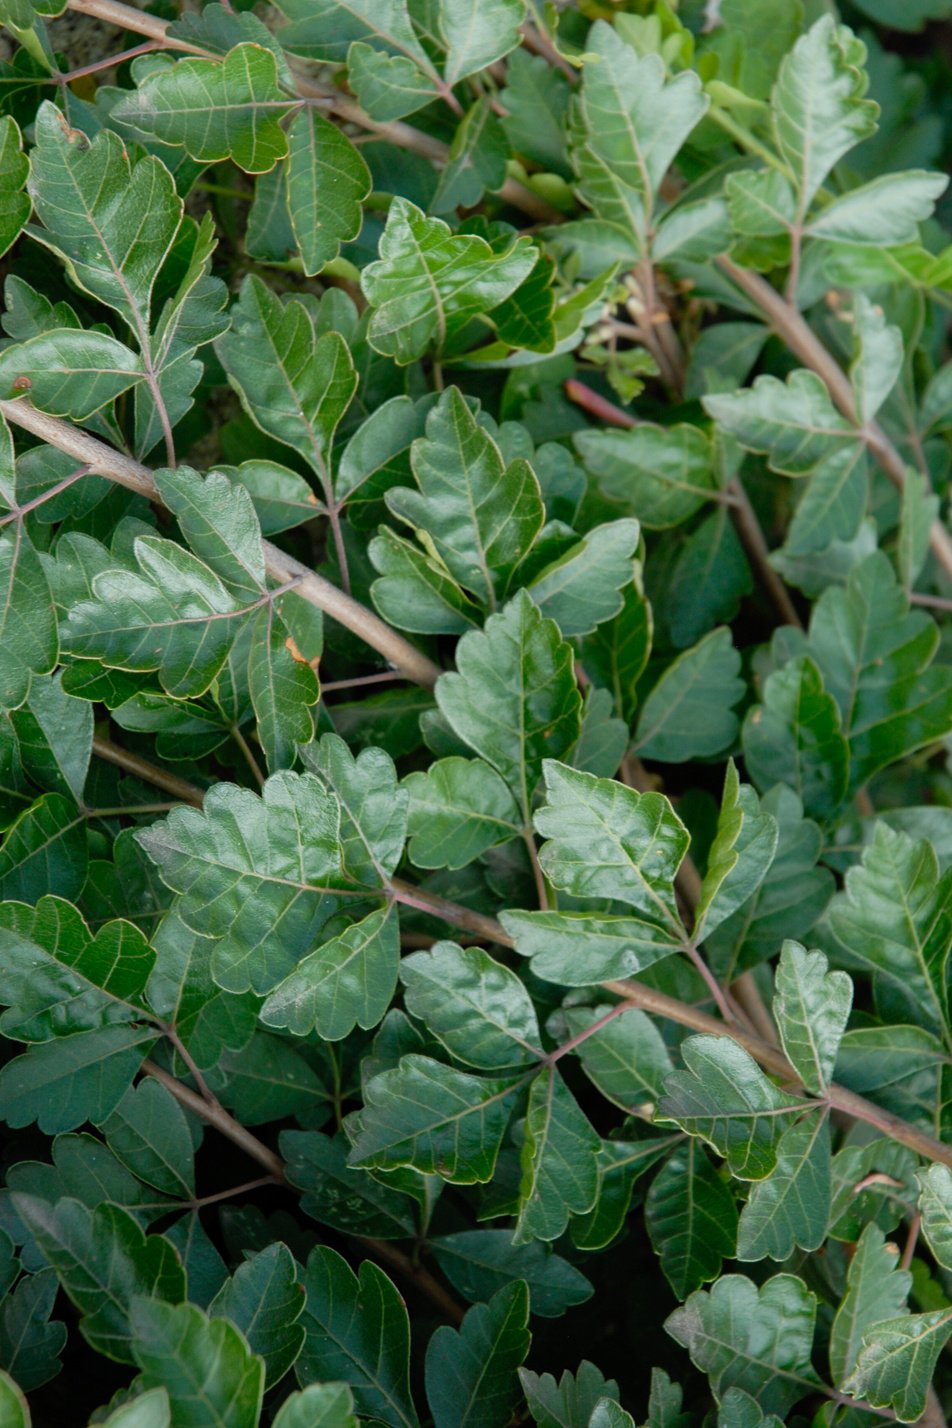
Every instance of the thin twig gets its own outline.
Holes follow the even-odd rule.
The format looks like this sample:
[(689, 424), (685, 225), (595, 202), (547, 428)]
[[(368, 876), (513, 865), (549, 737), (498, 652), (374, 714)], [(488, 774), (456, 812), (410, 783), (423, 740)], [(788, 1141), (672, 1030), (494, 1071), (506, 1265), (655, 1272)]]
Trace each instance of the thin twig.
[(264, 786), (266, 778), (247, 740), (238, 726), (234, 725), (231, 729), (232, 737), (239, 748), (255, 780), (260, 788)]
[[(282, 583), (297, 579), (294, 592), (355, 633), (415, 683), (431, 688), (441, 672), (438, 666), (372, 612), (324, 578), (267, 541), (262, 541), (262, 547), (269, 576)], [(59, 418), (41, 412), (23, 398), (15, 400), (0, 400), (0, 412), (11, 422), (28, 430), (47, 443), (87, 464), (91, 473), (102, 475), (161, 505), (161, 501), (149, 468)]]
[(205, 797), (201, 789), (172, 773), (155, 765), (135, 754), (98, 736), (94, 736), (91, 749), (95, 755), (121, 768), (126, 772), (167, 792), (180, 801), (201, 808)]

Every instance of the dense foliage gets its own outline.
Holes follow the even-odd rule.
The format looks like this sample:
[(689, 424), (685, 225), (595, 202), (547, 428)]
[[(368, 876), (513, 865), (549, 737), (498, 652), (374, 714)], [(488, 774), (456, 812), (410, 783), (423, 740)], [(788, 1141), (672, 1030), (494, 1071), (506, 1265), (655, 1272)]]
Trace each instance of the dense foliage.
[(782, 1422), (869, 1428), (886, 1418), (943, 1428), (952, 1335), (952, 703), (950, 481), (952, 252), (942, 232), (948, 81), (944, 0), (568, 0), (294, 0), (137, 8), (105, 0), (0, 0), (0, 248), (6, 252), (0, 374), (0, 1113), (8, 1128), (0, 1206), (0, 1424), (138, 1428), (508, 1428), (778, 1428)]

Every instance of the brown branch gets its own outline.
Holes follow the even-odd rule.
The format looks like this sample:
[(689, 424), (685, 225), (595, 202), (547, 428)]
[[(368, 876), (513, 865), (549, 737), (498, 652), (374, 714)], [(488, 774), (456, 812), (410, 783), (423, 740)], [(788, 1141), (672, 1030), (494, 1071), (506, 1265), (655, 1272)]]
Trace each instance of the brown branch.
[[(402, 121), (375, 121), (352, 99), (330, 86), (321, 85), (295, 72), (295, 84), (301, 97), (323, 100), (329, 110), (345, 121), (388, 140), (397, 147), (420, 154), (443, 167), (449, 159), (449, 146)], [(200, 47), (168, 36), (169, 22), (115, 0), (69, 0), (69, 10), (89, 15), (133, 33), (142, 34), (162, 47), (200, 56), (219, 58)], [(537, 222), (552, 223), (560, 221), (563, 215), (526, 186), (508, 177), (497, 192), (503, 201), (520, 210)]]
[[(438, 666), (367, 608), (270, 542), (262, 541), (262, 547), (268, 574), (281, 583), (296, 580), (295, 592), (357, 635), (415, 683), (431, 688), (441, 672)], [(0, 412), (10, 421), (87, 465), (92, 473), (103, 475), (152, 501), (162, 504), (149, 467), (119, 452), (89, 434), (60, 419), (43, 413), (22, 398), (15, 400), (0, 400)]]
[[(747, 295), (763, 313), (777, 334), (797, 357), (823, 380), (835, 405), (855, 428), (857, 434), (881, 468), (900, 491), (904, 488), (906, 477), (906, 461), (877, 422), (861, 423), (856, 411), (852, 387), (847, 375), (816, 335), (797, 308), (790, 303), (759, 274), (737, 266), (726, 257), (717, 261), (729, 279)], [(930, 527), (930, 548), (948, 578), (952, 578), (952, 537), (938, 518)]]
[(201, 808), (204, 797), (203, 791), (196, 786), (128, 751), (98, 736), (93, 736), (92, 751), (99, 757), (121, 768), (128, 773), (169, 793), (179, 801)]

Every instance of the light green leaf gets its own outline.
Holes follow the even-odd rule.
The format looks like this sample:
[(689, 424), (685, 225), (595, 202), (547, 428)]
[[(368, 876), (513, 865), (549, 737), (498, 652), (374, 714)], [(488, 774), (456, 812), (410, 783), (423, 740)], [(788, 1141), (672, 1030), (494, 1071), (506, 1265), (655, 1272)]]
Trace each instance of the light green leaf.
[(504, 1428), (521, 1396), (517, 1371), (526, 1357), (531, 1336), (528, 1330), (529, 1300), (527, 1284), (518, 1280), (499, 1289), (488, 1303), (475, 1304), (467, 1313), (458, 1331), (446, 1325), (439, 1327), (428, 1343), (425, 1365), (426, 1397), (433, 1415), (434, 1428)]
[(16, 1381), (5, 1372), (0, 1369), (0, 1419), (10, 1428), (29, 1428), (32, 1422), (27, 1401)]
[(180, 1105), (161, 1083), (147, 1076), (136, 1086), (128, 1089), (116, 1109), (101, 1125), (107, 1143), (120, 1162), (126, 1166), (140, 1179), (164, 1193), (182, 1199), (189, 1199), (195, 1195), (194, 1150), (190, 1125)]
[(423, 69), (431, 69), (425, 51), (417, 38), (408, 14), (405, 0), (283, 0), (280, 9), (290, 22), (281, 32), (281, 44), (293, 53), (312, 59), (339, 63), (346, 60), (350, 44), (358, 40), (411, 58)]
[(371, 585), (371, 595), (378, 612), (387, 622), (409, 632), (431, 634), (461, 634), (479, 625), (481, 612), (477, 603), (469, 598), (457, 584), (439, 557), (400, 537), (387, 527), (381, 527), (379, 536), (369, 541), (368, 552), (371, 562), (381, 577)]
[(104, 1428), (171, 1428), (169, 1396), (163, 1386), (140, 1394), (114, 1411), (104, 1423)]
[(939, 499), (933, 492), (929, 476), (913, 468), (907, 468), (902, 490), (900, 524), (896, 553), (900, 579), (904, 589), (911, 589), (928, 557), (931, 530), (939, 510)]
[[(452, 214), (455, 209), (477, 206), (486, 191), (496, 191), (504, 185), (510, 149), (502, 123), (495, 113), (487, 95), (466, 109), (453, 137), (447, 161), (440, 174), (436, 193), (429, 206), (432, 212)], [(540, 306), (540, 321), (532, 311), (525, 330), (521, 333), (528, 341), (516, 345), (532, 346), (540, 337), (544, 345), (540, 350), (553, 350), (554, 334), (551, 317), (554, 300), (550, 290), (547, 301), (543, 296)], [(532, 276), (546, 277), (551, 283), (551, 263), (540, 253)], [(501, 340), (508, 340), (503, 330), (505, 324), (499, 323)]]
[(343, 1383), (310, 1384), (301, 1391), (293, 1393), (283, 1402), (274, 1420), (274, 1428), (357, 1428), (357, 1422), (353, 1415), (353, 1396), (349, 1386)]
[(397, 1067), (374, 1076), (364, 1088), (365, 1108), (347, 1118), (347, 1128), (353, 1147), (350, 1163), (358, 1167), (385, 1170), (407, 1165), (424, 1174), (437, 1174), (451, 1182), (469, 1184), (488, 1181), (492, 1176), (498, 1152), (512, 1112), (514, 1092), (523, 1081), (482, 1078), (452, 1068), (421, 1055), (403, 1055)]
[(726, 1160), (733, 1174), (741, 1179), (759, 1181), (769, 1175), (777, 1163), (777, 1145), (791, 1119), (804, 1109), (803, 1102), (774, 1086), (744, 1049), (730, 1039), (709, 1035), (694, 1035), (686, 1039), (681, 1048), (685, 1069), (669, 1076), (659, 1110), (659, 1117), (708, 1142)]
[(267, 1026), (285, 1029), (301, 1037), (315, 1030), (324, 1041), (336, 1041), (348, 1036), (357, 1024), (366, 1030), (380, 1022), (395, 992), (400, 954), (398, 920), (392, 902), (352, 925), (301, 960), (293, 971), (269, 993), (258, 1015)]
[(337, 734), (324, 734), (320, 740), (299, 750), (306, 769), (320, 780), (337, 798), (341, 812), (340, 834), (344, 866), (350, 877), (369, 887), (377, 887), (394, 872), (402, 856), (406, 834), (407, 800), (403, 789), (399, 787), (393, 761), (382, 748), (365, 748), (355, 757)]
[(845, 443), (854, 446), (857, 440), (855, 430), (834, 407), (825, 383), (812, 371), (798, 369), (791, 373), (786, 383), (773, 376), (759, 376), (752, 386), (733, 393), (707, 395), (702, 400), (706, 411), (746, 449), (768, 455), (772, 469), (782, 474), (796, 476), (808, 474), (822, 460)]
[(683, 423), (664, 428), (645, 421), (630, 430), (595, 428), (576, 433), (574, 440), (579, 454), (607, 499), (618, 502), (647, 529), (662, 529), (683, 523), (717, 495), (710, 441), (699, 428)]
[(853, 339), (854, 355), (850, 373), (858, 417), (864, 424), (872, 421), (898, 380), (903, 365), (904, 351), (902, 334), (899, 328), (887, 322), (884, 314), (861, 292), (854, 297), (853, 320)]
[(653, 632), (653, 618), (651, 606), (645, 598), (640, 581), (636, 580), (622, 592), (623, 605), (619, 615), (599, 627), (584, 641), (582, 646), (584, 666), (591, 679), (612, 694), (615, 715), (629, 725), (633, 722), (637, 703), (637, 686), (650, 654)]
[(351, 140), (336, 126), (313, 109), (304, 109), (295, 117), (288, 133), (287, 189), (291, 223), (301, 252), (305, 274), (316, 274), (338, 255), (341, 243), (357, 238), (362, 224), (362, 203), (369, 195), (371, 184), (370, 173), (362, 156)]
[(697, 906), (692, 936), (699, 943), (755, 893), (768, 873), (777, 849), (778, 827), (775, 818), (761, 810), (760, 803), (752, 789), (741, 785), (733, 760), (729, 760), (715, 838), (712, 844)]
[(742, 1261), (752, 1261), (768, 1257), (780, 1262), (787, 1261), (796, 1246), (808, 1250), (816, 1250), (826, 1238), (830, 1216), (831, 1190), (830, 1170), (831, 1154), (827, 1108), (823, 1107), (786, 1126), (776, 1148), (776, 1166), (768, 1176), (755, 1184), (741, 1213), (737, 1241), (737, 1258)]
[(348, 82), (368, 115), (377, 122), (384, 123), (403, 118), (432, 102), (439, 95), (439, 80), (432, 74), (423, 72), (416, 61), (401, 54), (390, 54), (355, 39), (348, 50)]
[(538, 977), (567, 986), (592, 986), (636, 973), (683, 948), (683, 929), (666, 920), (660, 925), (647, 916), (643, 919), (632, 916), (579, 913), (538, 912), (510, 909), (500, 913), (501, 921), (516, 944), (517, 953), (532, 958), (532, 970)]
[(336, 331), (317, 332), (311, 307), (293, 296), (282, 302), (256, 275), (245, 278), (232, 314), (231, 330), (215, 344), (219, 357), (249, 416), (263, 432), (297, 451), (322, 478), (328, 476), (334, 433), (356, 389), (357, 377), (345, 340)]
[(816, 212), (808, 222), (806, 231), (812, 236), (833, 241), (875, 246), (891, 246), (917, 241), (919, 225), (931, 217), (936, 202), (949, 183), (946, 175), (915, 170), (909, 170), (881, 176), (840, 196)]
[(789, 660), (766, 679), (763, 689), (763, 704), (753, 707), (743, 724), (742, 737), (745, 761), (751, 776), (761, 788), (770, 788), (780, 780), (794, 790), (808, 813), (823, 818), (831, 816), (840, 808), (846, 796), (849, 779), (849, 746), (842, 732), (840, 711), (833, 697), (825, 690), (822, 677), (814, 661), (806, 655)]
[(457, 387), (449, 387), (428, 414), (425, 436), (413, 442), (411, 461), (419, 491), (398, 486), (387, 493), (387, 505), (398, 516), (426, 536), (455, 580), (495, 611), (498, 598), (504, 596), (516, 566), (535, 541), (545, 517), (541, 494), (533, 469), (522, 458), (506, 464), (496, 443), (478, 421)]
[(864, 97), (868, 82), (863, 67), (867, 49), (851, 30), (825, 14), (802, 36), (782, 63), (771, 99), (774, 133), (781, 154), (795, 174), (798, 191), (798, 209), (801, 219), (833, 167), (845, 153), (876, 131), (877, 105)]
[(357, 1412), (395, 1428), (420, 1428), (411, 1399), (409, 1381), (410, 1328), (405, 1306), (394, 1284), (370, 1259), (361, 1262), (358, 1278), (338, 1253), (320, 1245), (309, 1255), (304, 1282), (307, 1294), (307, 1307), (303, 1321), (306, 1333), (305, 1344), (295, 1370), (300, 1382), (339, 1380), (350, 1385)]
[(201, 1071), (216, 1066), (225, 1051), (241, 1051), (251, 1039), (256, 1022), (257, 1000), (252, 994), (241, 995), (226, 993), (212, 981), (210, 967), (214, 939), (203, 937), (185, 925), (175, 911), (170, 911), (163, 919), (153, 939), (156, 961), (147, 985), (147, 1000), (155, 1013), (176, 1028), (177, 1033)]
[(97, 1122), (106, 1118), (118, 1104), (156, 1039), (155, 1029), (120, 1025), (83, 1032), (31, 1047), (27, 1052), (8, 1061), (0, 1071), (0, 1103), (5, 1121), (14, 1129), (36, 1122), (42, 1132), (50, 1135), (73, 1129), (88, 1120)]
[[(585, 1073), (602, 1094), (614, 1104), (633, 1115), (643, 1112), (646, 1105), (653, 1107), (662, 1094), (665, 1081), (672, 1069), (670, 1056), (656, 1025), (644, 1012), (628, 1006), (583, 1039), (577, 1050)], [(564, 1012), (570, 1036), (577, 1036), (607, 1016), (613, 1008), (603, 1005), (583, 1008), (569, 1008)]]
[(129, 1320), (135, 1296), (145, 1294), (176, 1304), (185, 1298), (185, 1273), (171, 1244), (161, 1236), (146, 1236), (133, 1216), (117, 1205), (103, 1204), (92, 1211), (76, 1199), (65, 1198), (54, 1206), (33, 1196), (17, 1195), (13, 1201), (17, 1211), (34, 1235), (48, 1261), (56, 1271), (66, 1293), (83, 1315), (82, 1332), (96, 1352), (122, 1363), (135, 1363), (132, 1341), (135, 1331)]
[(572, 647), (562, 640), (554, 622), (544, 619), (526, 592), (520, 591), (498, 615), (490, 616), (482, 632), (471, 631), (460, 640), (456, 652), (457, 670), (441, 676), (436, 687), (437, 704), (456, 734), (497, 770), (515, 795), (525, 823), (529, 821), (532, 796), (540, 776), (543, 760), (565, 754), (579, 736), (581, 701), (575, 682)]
[(915, 1422), (925, 1413), (928, 1390), (939, 1355), (952, 1333), (952, 1310), (942, 1309), (919, 1314), (908, 1314), (878, 1322), (863, 1333), (861, 1350), (854, 1369), (843, 1385), (845, 1392), (860, 1397), (875, 1407), (891, 1408), (900, 1422)]
[(522, 1177), (519, 1188), (520, 1207), (513, 1239), (517, 1245), (536, 1239), (555, 1240), (563, 1233), (571, 1214), (584, 1213), (592, 1208), (599, 1191), (598, 1155), (600, 1140), (555, 1066), (549, 1066), (536, 1076), (530, 1089), (521, 1156)]
[(305, 1306), (303, 1289), (297, 1278), (297, 1267), (287, 1245), (275, 1243), (263, 1249), (239, 1266), (209, 1305), (208, 1311), (212, 1319), (225, 1319), (239, 1329), (252, 1352), (265, 1360), (265, 1386), (269, 1387), (281, 1380), (299, 1355), (304, 1342), (304, 1329), (298, 1322)]
[(737, 1237), (737, 1210), (731, 1189), (714, 1170), (707, 1156), (698, 1144), (693, 1141), (674, 1152), (651, 1183), (645, 1202), (646, 1226), (663, 1271), (675, 1294), (680, 1300), (720, 1274), (722, 1259), (734, 1256)]
[(254, 597), (266, 591), (266, 568), (260, 527), (251, 497), (245, 489), (217, 470), (203, 476), (186, 466), (155, 471), (154, 477), (162, 502), (175, 516), (190, 548), (224, 584), (240, 595)]
[(55, 668), (58, 656), (58, 643), (56, 619), (47, 579), (40, 561), (23, 528), (22, 522), (17, 521), (12, 532), (0, 535), (0, 708), (16, 709), (27, 699), (33, 674), (46, 674)]
[(547, 800), (535, 815), (535, 827), (547, 841), (539, 855), (544, 871), (555, 886), (578, 897), (609, 898), (624, 902), (670, 933), (680, 931), (672, 883), (686, 851), (690, 837), (668, 800), (659, 794), (640, 794), (613, 780), (599, 779), (548, 759), (543, 763)]
[(474, 1067), (494, 1071), (530, 1064), (541, 1054), (541, 1039), (535, 1009), (526, 989), (515, 974), (477, 947), (463, 948), (452, 942), (440, 941), (427, 951), (416, 952), (400, 961), (400, 977), (404, 987), (404, 1003), (408, 1012), (424, 1023), (430, 1033), (437, 1037), (455, 1059)]
[(600, 624), (615, 617), (623, 607), (622, 589), (633, 581), (632, 561), (641, 539), (638, 521), (619, 519), (593, 529), (558, 560), (545, 567), (529, 586), (529, 593), (544, 615), (554, 619), (566, 637), (588, 634)]
[(796, 211), (796, 196), (790, 183), (783, 173), (775, 169), (762, 171), (745, 171), (729, 174), (725, 186), (731, 223), (735, 232), (746, 237), (775, 237), (789, 233), (795, 221)]
[(452, 86), (503, 58), (520, 43), (520, 26), (526, 18), (525, 0), (440, 0), (440, 32), (446, 47), (444, 74), (445, 82)]
[(240, 43), (221, 60), (187, 58), (149, 74), (134, 92), (126, 92), (113, 111), (113, 117), (143, 136), (183, 147), (194, 160), (204, 163), (231, 159), (248, 173), (265, 173), (288, 154), (288, 140), (277, 122), (295, 107), (295, 101), (282, 93), (276, 56), (271, 49), (253, 43)]
[(13, 400), (27, 392), (32, 403), (45, 412), (79, 421), (85, 420), (141, 380), (143, 374), (142, 359), (121, 341), (103, 332), (90, 332), (69, 328), (49, 330), (0, 350), (0, 398)]
[(503, 127), (514, 149), (540, 165), (544, 170), (568, 177), (570, 172), (566, 152), (565, 122), (570, 91), (563, 74), (541, 56), (531, 54), (524, 46), (511, 52), (506, 65), (506, 84), (500, 97), (507, 112), (503, 120)]
[(912, 1273), (900, 1267), (900, 1254), (897, 1246), (886, 1239), (883, 1232), (876, 1224), (868, 1223), (863, 1230), (849, 1265), (846, 1291), (837, 1310), (830, 1335), (830, 1364), (835, 1384), (842, 1385), (856, 1366), (864, 1333), (882, 1320), (895, 1318), (903, 1312), (912, 1283)]
[(599, 19), (588, 34), (587, 50), (594, 58), (585, 66), (581, 94), (572, 116), (570, 130), (571, 152), (581, 198), (603, 219), (619, 226), (630, 235), (634, 258), (642, 255), (647, 248), (654, 210), (655, 193), (686, 138), (705, 113), (708, 102), (695, 75), (688, 70), (668, 80), (659, 54), (638, 55), (609, 24)]
[(718, 1402), (734, 1386), (752, 1395), (766, 1413), (786, 1414), (802, 1397), (815, 1391), (818, 1380), (810, 1362), (817, 1300), (798, 1277), (779, 1273), (758, 1288), (744, 1275), (724, 1275), (710, 1291), (697, 1291), (668, 1318), (665, 1326), (674, 1339), (688, 1350), (695, 1365), (708, 1375)]
[(732, 708), (742, 697), (745, 687), (739, 675), (741, 661), (728, 628), (720, 627), (677, 657), (664, 672), (644, 701), (635, 732), (634, 747), (641, 756), (677, 764), (720, 753), (736, 739), (739, 722)]
[(491, 847), (507, 841), (520, 833), (519, 812), (509, 788), (495, 769), (481, 760), (469, 760), (455, 756), (434, 761), (427, 770), (411, 773), (402, 783), (409, 796), (408, 823), (410, 857), (415, 866), (421, 868), (459, 868), (467, 865)]
[(318, 702), (320, 691), (317, 673), (308, 660), (301, 655), (281, 619), (276, 616), (275, 602), (269, 601), (252, 620), (248, 662), (249, 690), (255, 713), (258, 736), (265, 753), (269, 772), (276, 772), (294, 762), (296, 746), (309, 742), (314, 732), (313, 706)]
[(262, 1399), (264, 1371), (263, 1361), (251, 1353), (244, 1338), (233, 1325), (223, 1319), (210, 1319), (192, 1304), (170, 1304), (140, 1297), (133, 1301), (130, 1314), (133, 1333), (132, 1349), (141, 1372), (140, 1381), (145, 1387), (164, 1386), (169, 1396), (174, 1424), (187, 1428), (256, 1428)]
[(788, 940), (783, 945), (775, 979), (773, 1010), (785, 1052), (808, 1092), (823, 1098), (832, 1076), (839, 1044), (847, 1023), (852, 1002), (852, 983), (848, 975), (840, 971), (829, 971), (826, 957), (820, 952), (808, 952), (798, 943)]
[(0, 256), (6, 251), (20, 234), (30, 214), (30, 200), (23, 191), (29, 170), (29, 164), (22, 151), (22, 142), (20, 132), (14, 119), (8, 115), (0, 119), (0, 214)]
[(828, 914), (828, 925), (838, 962), (873, 975), (896, 1004), (905, 1007), (912, 1023), (948, 1036), (948, 930), (952, 900), (952, 870), (940, 876), (936, 856), (929, 842), (914, 842), (905, 834), (877, 822), (872, 841), (863, 852), (862, 864), (847, 871), (844, 890), (835, 896)]
[(590, 1298), (593, 1288), (578, 1269), (539, 1240), (520, 1245), (513, 1244), (512, 1231), (503, 1229), (479, 1229), (431, 1238), (429, 1242), (436, 1261), (458, 1292), (474, 1303), (487, 1300), (500, 1288), (516, 1279), (525, 1281), (529, 1289), (532, 1314), (544, 1317), (559, 1317), (569, 1308)]
[(518, 237), (498, 253), (481, 237), (471, 234), (454, 235), (441, 219), (427, 217), (404, 197), (393, 201), (380, 245), (380, 259), (364, 268), (360, 283), (373, 312), (367, 336), (376, 350), (404, 365), (422, 356), (432, 346), (441, 353), (472, 318), (497, 306), (519, 286), (535, 265), (538, 251), (527, 237)]
[(868, 492), (868, 466), (865, 449), (855, 444), (851, 446), (835, 446), (819, 462), (805, 484), (788, 530), (783, 552), (789, 559), (826, 551), (833, 541), (848, 543), (856, 537), (866, 511)]
[(216, 981), (231, 992), (272, 990), (312, 948), (320, 929), (340, 906), (338, 891), (347, 888), (341, 862), (339, 803), (314, 776), (283, 772), (270, 777), (259, 796), (230, 784), (216, 784), (205, 798), (204, 811), (181, 807), (136, 834), (167, 886), (180, 895), (177, 911), (186, 925), (216, 940), (210, 969)]
[(946, 1165), (934, 1164), (918, 1172), (920, 1192), (919, 1207), (921, 1218), (922, 1232), (940, 1265), (948, 1269), (952, 1260), (952, 1173)]

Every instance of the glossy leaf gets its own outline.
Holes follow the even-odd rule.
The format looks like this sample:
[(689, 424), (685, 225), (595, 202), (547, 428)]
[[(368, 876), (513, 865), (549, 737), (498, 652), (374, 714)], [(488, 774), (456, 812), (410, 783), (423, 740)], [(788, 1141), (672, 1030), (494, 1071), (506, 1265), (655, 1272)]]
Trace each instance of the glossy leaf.
[(808, 1092), (822, 1098), (831, 1079), (841, 1038), (849, 1016), (853, 992), (851, 981), (846, 973), (828, 970), (828, 963), (822, 952), (808, 952), (796, 942), (786, 941), (783, 946), (775, 980), (773, 1011), (786, 1055), (796, 1070)]
[(147, 1387), (164, 1386), (168, 1394), (174, 1422), (181, 1422), (184, 1428), (255, 1428), (260, 1408), (264, 1375), (263, 1361), (252, 1354), (240, 1333), (225, 1319), (210, 1319), (192, 1304), (168, 1304), (155, 1299), (136, 1298), (132, 1305), (133, 1352), (141, 1373), (141, 1382)]
[(426, 1393), (436, 1428), (464, 1425), (468, 1428), (494, 1428), (506, 1424), (521, 1394), (516, 1371), (524, 1360), (531, 1340), (528, 1328), (529, 1302), (527, 1286), (519, 1280), (498, 1290), (492, 1299), (469, 1309), (458, 1331), (442, 1325), (431, 1338), (427, 1351), (425, 1370)]
[(423, 1022), (455, 1058), (468, 1065), (494, 1072), (531, 1063), (540, 1052), (540, 1034), (535, 1012), (526, 989), (513, 973), (478, 948), (462, 948), (452, 942), (437, 942), (431, 949), (402, 958), (399, 975), (404, 987), (404, 1002), (408, 1012)]
[(304, 1329), (298, 1322), (304, 1309), (305, 1297), (292, 1255), (285, 1245), (278, 1243), (266, 1248), (240, 1266), (211, 1302), (208, 1312), (213, 1320), (225, 1319), (240, 1330), (250, 1350), (265, 1361), (265, 1383), (268, 1387), (281, 1380), (300, 1353), (304, 1340)]

